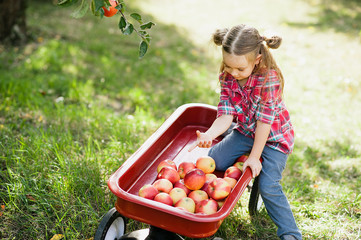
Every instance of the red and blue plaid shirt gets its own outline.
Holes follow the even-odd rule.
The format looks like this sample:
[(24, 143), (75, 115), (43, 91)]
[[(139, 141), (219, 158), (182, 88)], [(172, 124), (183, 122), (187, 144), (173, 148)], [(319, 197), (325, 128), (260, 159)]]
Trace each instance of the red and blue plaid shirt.
[(266, 145), (272, 148), (280, 151), (286, 154), (291, 154), (294, 144), (294, 132), (288, 111), (280, 95), (280, 82), (276, 71), (270, 70), (265, 78), (265, 75), (252, 74), (247, 81), (242, 87), (238, 84), (237, 80), (229, 74), (221, 73), (219, 79), (220, 79), (221, 89), (220, 101), (218, 107), (217, 117), (224, 115), (233, 115), (237, 120), (237, 124), (235, 128), (244, 135), (254, 138), (256, 127), (256, 122), (260, 121), (267, 124), (271, 124), (271, 129), (267, 140)]

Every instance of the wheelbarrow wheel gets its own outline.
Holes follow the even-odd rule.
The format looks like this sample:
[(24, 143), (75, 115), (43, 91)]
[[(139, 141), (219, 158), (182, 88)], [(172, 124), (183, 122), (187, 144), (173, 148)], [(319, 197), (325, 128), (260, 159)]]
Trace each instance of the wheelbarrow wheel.
[(114, 208), (112, 208), (106, 213), (102, 219), (96, 232), (94, 238), (94, 240), (113, 240), (118, 239), (125, 234), (126, 226), (126, 219)]
[(249, 212), (250, 216), (254, 216), (258, 214), (264, 205), (263, 202), (262, 198), (259, 191), (259, 177), (256, 177), (253, 182), (252, 188), (249, 201)]

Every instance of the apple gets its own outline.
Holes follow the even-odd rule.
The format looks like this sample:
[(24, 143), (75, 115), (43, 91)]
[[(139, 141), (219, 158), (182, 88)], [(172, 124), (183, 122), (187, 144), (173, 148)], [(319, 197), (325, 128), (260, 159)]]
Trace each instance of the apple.
[(162, 161), (158, 164), (157, 169), (157, 173), (159, 173), (162, 168), (166, 166), (174, 168), (176, 171), (177, 169), (175, 162), (169, 159), (167, 159)]
[(158, 189), (154, 186), (150, 184), (146, 184), (140, 188), (139, 192), (139, 196), (149, 199), (153, 200), (155, 196), (159, 193)]
[(224, 177), (224, 181), (225, 180), (228, 182), (232, 189), (233, 189), (237, 182), (237, 180), (233, 178), (229, 177)]
[(114, 0), (109, 0), (109, 3), (112, 5), (107, 8), (108, 7), (102, 7), (102, 8), (104, 12), (104, 16), (107, 17), (111, 17), (115, 15), (118, 11), (115, 7), (117, 6), (117, 2)]
[(241, 177), (242, 173), (242, 172), (239, 168), (234, 166), (231, 166), (225, 171), (224, 176), (225, 177), (229, 177), (233, 178), (237, 180)]
[(206, 181), (200, 190), (206, 191), (207, 193), (208, 186), (210, 182), (211, 181), (207, 182), (209, 181)]
[(188, 193), (188, 197), (189, 197), (194, 200), (195, 204), (196, 204), (202, 201), (203, 200), (208, 199), (208, 195), (206, 191), (200, 190), (196, 190), (192, 191), (189, 195)]
[(193, 201), (194, 200), (188, 197), (185, 197), (178, 201), (175, 205), (175, 207), (180, 208), (182, 208), (189, 212), (194, 213), (195, 211), (195, 202)]
[(198, 158), (196, 162), (196, 168), (200, 169), (205, 173), (211, 173), (215, 171), (216, 166), (215, 162), (213, 158), (208, 156), (203, 156), (199, 158)]
[(212, 173), (208, 173), (207, 175), (206, 173), (206, 181), (201, 189), (202, 190), (207, 191), (208, 184), (212, 181), (218, 177), (216, 175)]
[(248, 159), (249, 155), (248, 153), (245, 154), (239, 157), (236, 161), (237, 162), (244, 162)]
[(181, 188), (176, 187), (174, 188), (169, 192), (169, 196), (171, 197), (173, 201), (173, 205), (174, 205), (181, 199), (185, 197), (187, 197), (187, 195), (185, 191)]
[(185, 186), (191, 190), (196, 190), (201, 189), (204, 184), (206, 180), (206, 178), (205, 173), (201, 170), (197, 168), (191, 170), (185, 175), (184, 180), (184, 182)]
[(179, 188), (183, 189), (186, 193), (188, 195), (191, 191), (191, 190), (187, 188), (184, 184), (184, 179), (180, 179), (179, 181), (175, 183), (173, 187), (176, 188), (176, 187)]
[(198, 213), (209, 214), (213, 214), (217, 212), (218, 207), (218, 203), (213, 199), (206, 199), (204, 200), (203, 200), (197, 204), (196, 203), (196, 208), (195, 212)]
[(166, 166), (164, 166), (160, 171), (157, 176), (157, 179), (167, 179), (173, 184), (180, 180), (180, 178), (178, 172), (174, 168)]
[(156, 180), (153, 184), (153, 185), (159, 192), (163, 192), (168, 193), (172, 190), (173, 186), (173, 184), (167, 179), (160, 179)]
[(206, 176), (206, 182), (209, 182), (217, 178), (217, 176), (215, 174), (211, 173), (207, 173)]
[(166, 204), (170, 206), (173, 206), (173, 200), (169, 194), (164, 192), (160, 192), (162, 193), (158, 193), (154, 198), (154, 201), (160, 202)]
[(238, 168), (242, 171), (243, 167), (243, 164), (245, 163), (241, 162), (237, 162), (232, 165)]
[(187, 172), (197, 167), (195, 165), (193, 162), (183, 162), (179, 164), (178, 168), (178, 172), (181, 179), (183, 179)]
[(222, 178), (218, 178), (209, 183), (207, 190), (208, 195), (215, 200), (219, 200), (223, 199), (227, 197), (231, 191), (231, 187), (227, 181)]

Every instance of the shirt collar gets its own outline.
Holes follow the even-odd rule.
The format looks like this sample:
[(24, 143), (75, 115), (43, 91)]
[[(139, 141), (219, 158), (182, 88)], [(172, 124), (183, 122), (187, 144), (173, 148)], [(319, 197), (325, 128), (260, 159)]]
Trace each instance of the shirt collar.
[[(252, 74), (251, 74), (248, 79), (247, 82), (242, 86), (244, 87), (251, 88), (256, 86), (258, 77), (256, 76), (258, 75)], [(232, 90), (236, 90), (240, 88), (239, 87), (237, 80), (232, 76), (233, 75), (227, 74), (227, 78), (231, 79), (232, 81)]]

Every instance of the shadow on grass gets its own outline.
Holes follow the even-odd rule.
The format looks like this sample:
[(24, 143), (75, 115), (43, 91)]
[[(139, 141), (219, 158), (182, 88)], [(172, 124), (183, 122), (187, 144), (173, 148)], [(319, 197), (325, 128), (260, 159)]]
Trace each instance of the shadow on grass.
[(324, 0), (316, 1), (304, 0), (308, 3), (313, 7), (318, 9), (315, 13), (311, 13), (311, 16), (315, 18), (317, 21), (307, 22), (286, 22), (290, 26), (304, 28), (310, 27), (314, 27), (321, 30), (333, 29), (337, 32), (348, 34), (352, 36), (361, 36), (361, 2), (357, 0)]

